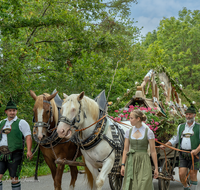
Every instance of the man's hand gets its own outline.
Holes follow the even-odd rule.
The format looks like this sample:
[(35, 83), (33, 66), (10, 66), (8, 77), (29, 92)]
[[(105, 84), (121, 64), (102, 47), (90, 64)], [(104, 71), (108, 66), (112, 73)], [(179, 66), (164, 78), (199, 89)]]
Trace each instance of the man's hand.
[(199, 150), (197, 149), (193, 150), (192, 149), (191, 154), (193, 154), (194, 156), (197, 155), (199, 152)]
[(31, 160), (33, 156), (31, 151), (28, 151), (27, 154), (27, 159)]
[(164, 145), (160, 145), (160, 148), (163, 150), (167, 147), (165, 146), (166, 145), (171, 146), (172, 146), (171, 141), (170, 143), (169, 141)]
[(160, 149), (165, 150), (166, 146), (162, 145), (160, 145)]
[(32, 139), (31, 135), (27, 135), (26, 137), (27, 151), (27, 159), (31, 160), (33, 156), (32, 155), (31, 149), (32, 145)]

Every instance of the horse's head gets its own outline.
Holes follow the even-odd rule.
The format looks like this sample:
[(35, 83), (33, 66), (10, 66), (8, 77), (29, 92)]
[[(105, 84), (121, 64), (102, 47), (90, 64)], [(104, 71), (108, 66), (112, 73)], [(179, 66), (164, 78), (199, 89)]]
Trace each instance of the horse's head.
[(62, 116), (60, 119), (59, 126), (58, 124), (57, 130), (58, 136), (61, 138), (65, 138), (70, 139), (75, 132), (75, 128), (77, 128), (81, 125), (82, 125), (86, 116), (85, 113), (82, 100), (84, 96), (84, 92), (79, 93), (81, 94), (73, 94), (69, 96), (68, 97), (65, 93), (64, 96), (65, 99), (62, 105)]
[(36, 95), (32, 90), (30, 90), (30, 94), (35, 101), (35, 104), (33, 109), (34, 113), (34, 118), (35, 122), (34, 129), (34, 133), (37, 133), (37, 137), (40, 141), (47, 136), (47, 130), (48, 130), (55, 126), (58, 120), (58, 111), (54, 101), (53, 98), (56, 96), (57, 92), (51, 95), (45, 93), (45, 94), (37, 96)]

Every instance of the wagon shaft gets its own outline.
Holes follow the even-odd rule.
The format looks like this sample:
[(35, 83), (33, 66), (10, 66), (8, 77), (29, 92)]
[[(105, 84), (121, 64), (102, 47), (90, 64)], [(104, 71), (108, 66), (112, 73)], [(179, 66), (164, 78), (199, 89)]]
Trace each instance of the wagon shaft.
[(65, 165), (66, 163), (66, 165), (75, 166), (86, 166), (85, 163), (81, 162), (66, 160), (67, 159), (62, 159), (58, 158), (55, 162), (57, 164)]

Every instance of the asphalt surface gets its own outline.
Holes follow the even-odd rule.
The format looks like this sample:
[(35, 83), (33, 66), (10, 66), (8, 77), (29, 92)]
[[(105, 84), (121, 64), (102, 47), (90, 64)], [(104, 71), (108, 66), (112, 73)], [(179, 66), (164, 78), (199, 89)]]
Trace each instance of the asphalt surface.
[[(34, 177), (21, 179), (21, 184), (22, 190), (54, 190), (53, 183), (53, 181), (51, 175), (46, 175), (48, 176), (42, 176), (38, 177), (38, 181), (34, 181)], [(84, 174), (79, 174), (76, 183), (75, 190), (89, 190), (89, 189), (84, 178)], [(65, 173), (63, 174), (62, 183), (62, 189), (64, 190), (68, 190), (69, 184), (70, 184), (70, 180), (71, 178), (70, 173)], [(180, 183), (171, 181), (173, 182), (170, 183), (170, 190), (183, 190), (182, 186)], [(3, 181), (3, 190), (11, 190), (11, 186), (10, 181)], [(110, 190), (109, 181), (108, 183), (108, 178), (107, 178), (103, 187), (102, 190)], [(159, 190), (158, 187), (158, 180), (153, 179), (154, 186), (154, 190)], [(178, 168), (175, 168), (175, 179), (179, 180), (178, 173)], [(200, 173), (198, 173), (198, 188), (196, 189), (200, 189)]]

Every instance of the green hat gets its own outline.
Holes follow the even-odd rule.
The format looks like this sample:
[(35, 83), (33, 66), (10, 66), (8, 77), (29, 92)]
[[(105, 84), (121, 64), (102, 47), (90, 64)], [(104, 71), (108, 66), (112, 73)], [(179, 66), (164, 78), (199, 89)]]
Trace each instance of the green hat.
[(5, 110), (10, 109), (17, 109), (17, 107), (15, 103), (10, 99), (10, 101), (8, 102)]
[(194, 106), (192, 105), (189, 107), (188, 108), (185, 112), (185, 114), (188, 113), (192, 113), (196, 114), (196, 110)]

